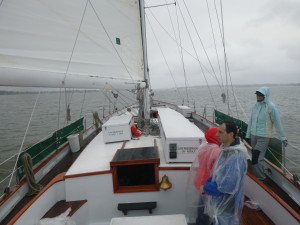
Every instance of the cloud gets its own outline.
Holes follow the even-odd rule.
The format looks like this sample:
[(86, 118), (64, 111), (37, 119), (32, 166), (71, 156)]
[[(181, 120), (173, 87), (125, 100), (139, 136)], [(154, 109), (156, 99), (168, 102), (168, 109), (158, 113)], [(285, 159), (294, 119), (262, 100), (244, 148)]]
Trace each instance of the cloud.
[[(271, 83), (300, 83), (300, 41), (300, 1), (296, 0), (254, 0), (250, 2), (231, 0), (227, 0), (223, 5), (226, 51), (233, 83), (240, 84)], [(195, 32), (192, 25), (187, 25), (190, 29), (190, 34), (194, 42), (194, 46), (191, 45), (186, 29), (181, 36), (183, 45), (190, 53), (184, 53), (186, 75), (190, 85), (205, 85), (206, 81), (203, 75), (200, 67), (198, 61), (192, 57), (196, 57), (195, 48), (200, 61), (212, 74), (210, 64), (213, 65), (214, 70), (218, 78), (218, 82), (205, 70), (206, 77), (208, 84), (215, 84), (223, 82), (219, 76), (219, 63), (222, 70), (224, 70), (223, 50), (221, 44), (216, 18), (212, 16), (213, 25), (220, 62), (218, 63), (216, 55), (207, 12), (206, 3), (199, 1), (193, 1), (186, 4), (194, 4), (191, 8), (190, 14), (196, 17), (194, 21), (199, 33)], [(163, 47), (166, 59), (172, 71), (175, 80), (178, 86), (184, 86), (185, 84), (182, 66), (176, 45), (160, 30), (156, 30), (156, 35), (163, 34)], [(168, 74), (162, 59), (154, 50), (149, 58), (151, 67), (150, 71), (155, 72), (154, 78), (160, 73), (164, 74), (160, 78), (158, 82), (153, 81), (153, 85), (174, 87), (174, 83)], [(207, 60), (206, 55), (199, 40), (198, 36), (199, 34), (206, 51), (210, 58), (210, 62)], [(162, 8), (162, 14), (158, 17), (160, 21), (166, 18)], [(213, 12), (213, 5), (210, 5), (211, 12)], [(222, 71), (224, 82), (225, 80), (224, 71)], [(152, 55), (155, 55), (153, 60)]]

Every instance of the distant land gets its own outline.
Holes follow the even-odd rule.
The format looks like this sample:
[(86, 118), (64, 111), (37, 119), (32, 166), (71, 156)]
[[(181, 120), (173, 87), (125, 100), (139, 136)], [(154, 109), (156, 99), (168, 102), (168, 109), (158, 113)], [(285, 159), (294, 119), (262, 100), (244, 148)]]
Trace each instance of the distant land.
[[(31, 88), (5, 87), (1, 87), (0, 85), (0, 95), (10, 95), (25, 94), (29, 94), (38, 93), (40, 90), (42, 94), (45, 93), (56, 93), (60, 92), (60, 90), (55, 88)], [(248, 86), (246, 87), (253, 86), (300, 86), (300, 83), (284, 84), (268, 84), (264, 83), (266, 84), (237, 84), (233, 86), (239, 87)], [(95, 92), (100, 91), (97, 89), (93, 89), (87, 90), (81, 89), (67, 89), (68, 93), (71, 90), (71, 92)], [(167, 88), (158, 88), (153, 90), (165, 90), (176, 89), (173, 87), (169, 87)], [(206, 85), (203, 85), (199, 86), (193, 86), (189, 87), (189, 89), (193, 89), (201, 87), (206, 87)], [(214, 87), (219, 85), (210, 85), (210, 87)], [(181, 89), (186, 87), (178, 87), (178, 89)], [(61, 92), (66, 92), (63, 88)]]
[[(35, 94), (39, 92), (38, 90), (36, 91), (20, 91), (16, 90), (12, 91), (1, 91), (0, 89), (0, 95), (11, 95), (28, 94)], [(76, 90), (76, 89), (73, 91), (74, 90), (69, 91), (69, 90), (66, 92), (75, 92), (81, 93), (86, 92), (98, 92), (98, 90)], [(46, 91), (41, 91), (41, 94), (58, 93), (61, 91), (57, 90), (53, 90), (49, 91), (50, 90), (44, 90)], [(62, 92), (65, 92), (64, 89)]]

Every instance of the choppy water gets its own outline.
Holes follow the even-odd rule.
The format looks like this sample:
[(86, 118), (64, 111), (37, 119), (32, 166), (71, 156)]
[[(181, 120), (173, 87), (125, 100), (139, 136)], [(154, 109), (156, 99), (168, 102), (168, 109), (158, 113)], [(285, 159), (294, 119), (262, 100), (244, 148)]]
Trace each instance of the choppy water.
[[(0, 137), (0, 163), (6, 159), (19, 151), (31, 112), (38, 94), (32, 94), (0, 95), (0, 114), (1, 118)], [(60, 101), (60, 93), (55, 93), (44, 93), (40, 94), (34, 114), (25, 141), (24, 148), (34, 144), (51, 133), (55, 130), (62, 127), (65, 122), (65, 111), (66, 106), (64, 101), (65, 97), (62, 92)], [(271, 100), (276, 103), (280, 111), (283, 125), (290, 144), (300, 149), (299, 129), (300, 125), (300, 108), (299, 104), (300, 94), (300, 86), (271, 86)], [(110, 105), (108, 99), (104, 97), (102, 92), (76, 92), (72, 94), (71, 103), (71, 112), (72, 120), (76, 120), (82, 115), (88, 114), (91, 119), (91, 112), (98, 111), (101, 117), (103, 114), (103, 107), (106, 114), (111, 109), (113, 104), (116, 100), (110, 95)], [(206, 115), (212, 120), (212, 112), (214, 107), (221, 111), (228, 113), (228, 106), (222, 102), (220, 89), (217, 87), (210, 88), (214, 101), (214, 103), (207, 87), (199, 87), (190, 89), (188, 98), (191, 106), (195, 108), (201, 115), (206, 107)], [(259, 86), (236, 86), (235, 93), (240, 103), (234, 101), (232, 95), (230, 95), (230, 108), (232, 115), (237, 116), (242, 120), (247, 121), (252, 107), (255, 103), (256, 99), (254, 93)], [(173, 90), (159, 90), (155, 91), (154, 98), (180, 104), (182, 104), (181, 96), (185, 97), (185, 104), (187, 104), (187, 98), (184, 89), (180, 89), (180, 94)], [(287, 161), (288, 166), (291, 170), (300, 174), (299, 166), (300, 162), (300, 151), (290, 146), (286, 150), (288, 159), (293, 159), (293, 162)], [(119, 108), (135, 101), (135, 95), (125, 92), (119, 95), (119, 102), (116, 104)], [(7, 176), (12, 170), (14, 166), (14, 161), (12, 160), (0, 166), (0, 180)], [(0, 193), (7, 184), (9, 179), (6, 180), (0, 184)], [(236, 111), (236, 105), (238, 105), (238, 115)], [(90, 119), (87, 123), (92, 123)]]

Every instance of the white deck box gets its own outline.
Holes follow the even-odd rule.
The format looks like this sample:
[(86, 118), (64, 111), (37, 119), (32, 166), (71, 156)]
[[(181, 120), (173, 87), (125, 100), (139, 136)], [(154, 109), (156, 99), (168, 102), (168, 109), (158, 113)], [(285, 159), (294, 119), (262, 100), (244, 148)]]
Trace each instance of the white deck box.
[(184, 105), (178, 105), (177, 107), (177, 111), (180, 113), (185, 117), (191, 117), (192, 111), (193, 110), (189, 107)]
[(204, 134), (196, 125), (192, 123), (181, 114), (175, 111), (168, 108), (158, 108), (159, 121), (161, 138), (164, 154), (167, 162), (193, 162), (196, 156), (197, 149), (202, 142), (206, 141)]
[(116, 142), (121, 141), (130, 140), (132, 136), (131, 131), (131, 126), (133, 123), (132, 115), (128, 114), (123, 114), (125, 115), (115, 116), (111, 117), (107, 122), (102, 125), (102, 129), (103, 139), (105, 143)]

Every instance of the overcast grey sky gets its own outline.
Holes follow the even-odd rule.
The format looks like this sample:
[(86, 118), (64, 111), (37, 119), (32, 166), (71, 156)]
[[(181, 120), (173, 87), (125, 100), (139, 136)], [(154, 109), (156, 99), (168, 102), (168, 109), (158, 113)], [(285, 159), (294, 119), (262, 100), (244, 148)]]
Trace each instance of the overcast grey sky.
[[(233, 84), (252, 84), (273, 83), (277, 84), (300, 83), (300, 0), (223, 0), (223, 13), (225, 34), (226, 50)], [(146, 9), (148, 51), (151, 82), (153, 88), (175, 87), (175, 85), (161, 52), (161, 48), (163, 52), (177, 86), (184, 86), (185, 82), (182, 64), (178, 48), (170, 36), (175, 37), (169, 17), (169, 13), (174, 16), (176, 12), (174, 4), (169, 6)], [(208, 54), (218, 79), (219, 83), (225, 83), (224, 64), (220, 35), (215, 12), (213, 0), (208, 0), (213, 26), (220, 62), (222, 80), (220, 76), (208, 14), (206, 0), (184, 0), (189, 9), (198, 33), (190, 26), (190, 34), (185, 30), (180, 32), (183, 47), (188, 50), (191, 55), (196, 56), (194, 49), (189, 40), (189, 34), (192, 38), (199, 58), (204, 67), (211, 70), (198, 37), (199, 35)], [(206, 85), (199, 63), (183, 50), (184, 66), (189, 86), (200, 85)], [(185, 17), (185, 24), (191, 24), (182, 0), (178, 0), (180, 8)], [(146, 0), (147, 6), (166, 3), (166, 0)], [(212, 85), (218, 82), (206, 72), (206, 77), (208, 84)], [(160, 49), (158, 46), (152, 31), (152, 27), (155, 31), (156, 37), (160, 42)], [(184, 29), (181, 15), (179, 21), (180, 27)], [(174, 21), (175, 33), (178, 26)], [(165, 27), (169, 34), (160, 27)], [(180, 14), (179, 6), (176, 14)], [(168, 4), (175, 1), (167, 0)], [(218, 5), (219, 0), (215, 0)], [(179, 40), (179, 34), (176, 39)]]

